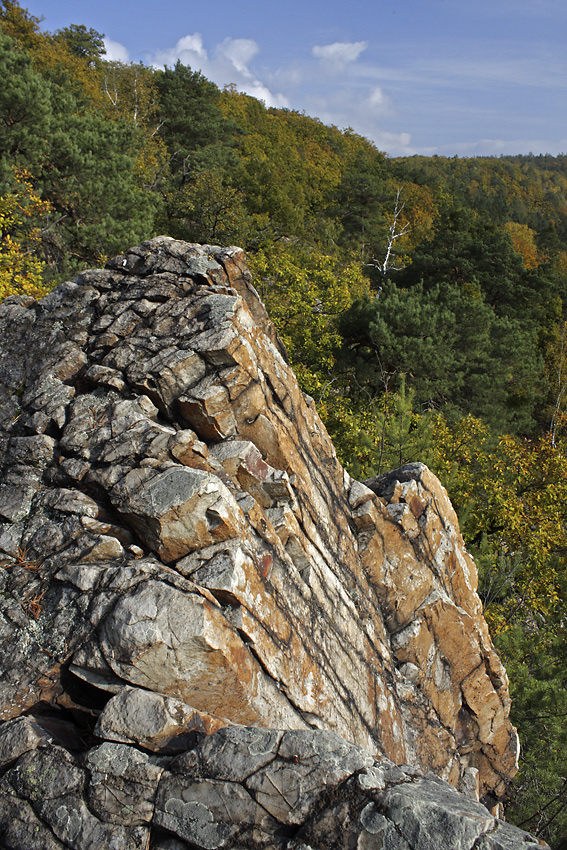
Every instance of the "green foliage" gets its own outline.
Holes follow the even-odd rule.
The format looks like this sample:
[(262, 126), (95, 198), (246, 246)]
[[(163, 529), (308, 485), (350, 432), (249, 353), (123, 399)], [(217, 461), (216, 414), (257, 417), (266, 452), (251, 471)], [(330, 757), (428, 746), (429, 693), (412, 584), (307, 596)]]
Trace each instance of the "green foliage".
[(155, 86), (157, 94), (156, 115), (160, 135), (164, 140), (169, 153), (171, 172), (176, 179), (176, 186), (182, 186), (202, 171), (215, 167), (221, 168), (226, 162), (228, 149), (226, 143), (235, 128), (223, 115), (219, 106), (220, 90), (199, 72), (195, 72), (178, 61), (174, 69), (167, 68), (156, 73)]
[(371, 145), (357, 146), (342, 171), (342, 178), (335, 194), (334, 213), (342, 226), (341, 243), (355, 242), (359, 247), (361, 260), (365, 261), (378, 253), (383, 222), (384, 197), (387, 193), (385, 182), (385, 160)]
[(280, 334), (286, 345), (293, 363), (301, 364), (319, 372), (327, 378), (331, 375), (335, 361), (335, 350), (340, 339), (337, 329), (337, 319), (367, 286), (357, 263), (345, 265), (331, 257), (318, 251), (308, 251), (299, 247), (275, 245), (269, 250), (260, 251), (253, 257), (252, 266), (260, 293)]
[(340, 330), (345, 343), (343, 350), (343, 358), (353, 365), (357, 385), (372, 388), (374, 395), (384, 389), (396, 375), (405, 374), (416, 394), (419, 403), (433, 403), (436, 397), (446, 395), (450, 389), (449, 382), (454, 363), (454, 352), (450, 349), (454, 335), (455, 317), (439, 303), (439, 289), (429, 299), (425, 299), (422, 285), (410, 290), (399, 289), (390, 281), (386, 281), (382, 290), (377, 296), (366, 295), (364, 299), (358, 301), (341, 317)]
[(167, 159), (165, 165), (156, 172), (152, 187), (160, 192), (162, 203), (162, 216), (157, 220), (162, 229), (184, 240), (208, 242), (223, 239), (234, 243), (233, 235), (238, 236), (242, 230), (241, 193), (232, 186), (226, 169), (231, 158), (234, 145), (232, 137), (236, 129), (232, 122), (225, 118), (219, 106), (220, 90), (201, 74), (178, 62), (174, 69), (167, 68), (156, 73), (154, 84), (156, 98), (153, 117), (157, 127), (153, 132), (162, 140)]
[(423, 413), (416, 413), (414, 405), (414, 391), (406, 389), (405, 375), (401, 374), (398, 392), (387, 391), (378, 403), (374, 400), (369, 400), (374, 419), (373, 460), (373, 474), (380, 474), (408, 463), (422, 460), (430, 447), (433, 436), (432, 425), (434, 413), (429, 410)]
[(329, 245), (333, 240), (338, 229), (335, 222), (327, 215), (328, 198), (340, 179), (340, 158), (336, 142), (343, 139), (339, 132), (325, 127), (318, 121), (288, 110), (268, 109), (257, 100), (229, 89), (222, 94), (221, 105), (223, 112), (242, 130), (236, 139), (237, 156), (231, 169), (233, 183), (243, 190), (248, 212), (254, 226), (250, 244), (255, 248), (268, 244), (274, 240), (294, 236), (304, 243), (320, 242)]
[(387, 385), (397, 386), (398, 376), (404, 374), (420, 408), (446, 408), (461, 414), (471, 413), (482, 416), (496, 429), (528, 430), (531, 426), (535, 392), (541, 367), (533, 331), (525, 330), (517, 320), (498, 316), (489, 304), (456, 286), (442, 282), (425, 289), (423, 281), (408, 289), (401, 289), (387, 279), (380, 292), (355, 303), (341, 318), (339, 328), (344, 341), (342, 358), (351, 365), (357, 386), (369, 387), (374, 394), (384, 391)]
[(395, 278), (401, 286), (410, 286), (423, 279), (428, 287), (443, 282), (457, 286), (465, 292), (476, 297), (483, 296), (499, 314), (515, 316), (529, 304), (531, 292), (528, 278), (522, 257), (516, 252), (511, 236), (487, 220), (463, 208), (451, 207), (439, 215), (432, 238), (417, 246), (412, 255), (412, 263)]
[(108, 253), (118, 253), (121, 246), (141, 241), (153, 228), (153, 212), (151, 200), (139, 186), (135, 172), (138, 141), (136, 128), (121, 122), (111, 121), (93, 110), (71, 115), (62, 112), (54, 116), (54, 130), (51, 140), (50, 167), (39, 172), (44, 193), (60, 216), (59, 236), (77, 258), (87, 263), (97, 262)]
[(16, 48), (14, 41), (0, 29), (0, 73), (4, 82), (0, 90), (0, 120), (2, 128), (0, 135), (0, 191), (5, 192), (13, 182), (13, 167), (17, 166), (37, 169), (48, 150), (48, 139), (51, 128), (52, 107), (50, 86), (32, 66), (32, 60), (28, 53)]
[(222, 177), (219, 171), (212, 169), (199, 173), (189, 182), (178, 188), (173, 187), (163, 192), (168, 219), (168, 235), (189, 241), (216, 244), (247, 244), (252, 227), (245, 207), (243, 193)]
[[(538, 617), (516, 624), (498, 637), (496, 645), (506, 665), (509, 676), (512, 701), (511, 719), (520, 729), (522, 746), (520, 760), (520, 771), (510, 791), (506, 807), (507, 817), (557, 848), (564, 847), (567, 834), (567, 778), (565, 774), (565, 750), (567, 746), (567, 686), (566, 671), (567, 657), (566, 610), (564, 602), (558, 604), (547, 618)], [(565, 600), (565, 591), (561, 595)]]
[(480, 590), (485, 606), (485, 613), (495, 632), (504, 630), (517, 621), (521, 622), (535, 613), (543, 615), (553, 610), (563, 591), (561, 554), (567, 550), (567, 456), (562, 448), (553, 446), (549, 435), (536, 440), (493, 435), (483, 421), (469, 416), (452, 423), (441, 416), (435, 417), (433, 440), (423, 458), (446, 485), (459, 517), (465, 541), (477, 559), (481, 581)]
[(105, 52), (104, 41), (104, 35), (100, 33), (92, 28), (87, 29), (84, 25), (77, 25), (73, 24), (68, 27), (63, 28), (57, 31), (56, 36), (65, 43), (71, 53), (85, 60), (92, 62), (100, 59)]
[(78, 97), (67, 77), (55, 80), (34, 70), (31, 57), (15, 47), (12, 40), (0, 32), (0, 72), (6, 75), (0, 98), (0, 107), (4, 128), (0, 142), (0, 191), (9, 191), (13, 183), (13, 166), (25, 166), (33, 177), (43, 199), (49, 202), (52, 212), (49, 227), (45, 229), (43, 251), (54, 272), (65, 273), (82, 264), (96, 264), (108, 253), (117, 253), (124, 245), (141, 240), (152, 228), (154, 203), (139, 185), (135, 169), (137, 155), (142, 146), (142, 138), (138, 130), (125, 122), (111, 120)]

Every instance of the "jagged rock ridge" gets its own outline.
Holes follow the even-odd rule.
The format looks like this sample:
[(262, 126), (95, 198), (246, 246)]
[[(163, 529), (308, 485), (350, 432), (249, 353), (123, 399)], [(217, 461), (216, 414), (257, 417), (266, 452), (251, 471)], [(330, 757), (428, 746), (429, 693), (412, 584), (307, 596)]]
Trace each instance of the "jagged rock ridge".
[[(301, 732), (314, 748), (318, 729), (335, 733), (378, 758), (415, 766), (399, 782), (427, 782), (418, 771), (431, 771), (469, 794), (495, 801), (516, 769), (517, 737), (508, 720), (509, 701), (506, 674), (490, 642), (476, 590), (476, 568), (463, 546), (454, 512), (441, 485), (423, 464), (413, 464), (365, 485), (348, 478), (311, 401), (300, 392), (282, 346), (254, 290), (240, 249), (190, 245), (161, 237), (112, 260), (106, 269), (83, 273), (39, 302), (12, 296), (0, 308), (0, 458), (3, 469), (0, 491), (0, 709), (6, 752), (4, 821), (46, 824), (66, 846), (86, 847), (103, 823), (123, 823), (123, 847), (144, 846), (150, 823), (200, 847), (231, 846), (241, 833), (220, 828), (216, 838), (190, 836), (174, 823), (175, 798), (181, 824), (204, 803), (185, 788), (229, 779), (187, 771), (202, 735), (243, 725)], [(114, 791), (88, 791), (96, 776), (131, 771), (131, 782), (148, 783), (147, 805), (126, 823), (97, 799)], [(24, 776), (49, 773), (51, 761), (69, 782), (36, 795)], [(258, 806), (263, 789), (239, 778), (228, 796)], [(67, 807), (80, 839), (59, 824), (61, 793), (75, 795)], [(330, 778), (336, 806), (348, 805), (338, 791), (362, 766)], [(268, 833), (275, 846), (289, 846), (290, 837), (274, 814)], [(103, 743), (89, 750), (77, 738), (77, 718)], [(284, 769), (295, 776), (302, 757), (290, 752)], [(305, 826), (315, 811), (308, 804), (292, 823)], [(163, 789), (179, 781), (186, 790), (170, 800)], [(474, 840), (496, 828), (489, 818)], [(375, 835), (386, 835), (383, 809)], [(378, 769), (368, 754), (363, 769)]]

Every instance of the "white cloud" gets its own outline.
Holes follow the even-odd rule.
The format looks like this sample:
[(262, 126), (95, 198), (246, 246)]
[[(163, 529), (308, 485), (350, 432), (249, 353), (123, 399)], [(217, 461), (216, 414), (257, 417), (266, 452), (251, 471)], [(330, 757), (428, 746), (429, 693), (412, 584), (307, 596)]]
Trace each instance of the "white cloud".
[(201, 34), (195, 32), (195, 34), (182, 37), (177, 43), (176, 48), (177, 52), (191, 52), (206, 59), (206, 52), (204, 48), (203, 41)]
[(109, 61), (116, 61), (124, 63), (128, 63), (130, 60), (129, 51), (125, 46), (118, 42), (105, 38), (104, 37), (105, 59)]
[(355, 132), (373, 141), (379, 149), (395, 155), (415, 152), (410, 147), (412, 140), (408, 132), (392, 132), (385, 128), (385, 118), (397, 117), (396, 112), (389, 98), (380, 87), (349, 84), (341, 86), (331, 85), (324, 81), (317, 80), (304, 95), (301, 105), (309, 115), (319, 118), (323, 123), (333, 125), (341, 129), (353, 128)]
[(241, 91), (265, 102), (266, 106), (283, 107), (289, 106), (289, 101), (283, 94), (272, 92), (266, 83), (259, 79), (250, 67), (250, 63), (259, 52), (258, 44), (254, 40), (241, 38), (235, 39), (228, 37), (215, 46), (211, 56), (205, 47), (201, 34), (195, 33), (181, 37), (173, 48), (159, 51), (148, 57), (148, 61), (155, 67), (173, 67), (178, 61), (202, 73), (220, 87), (233, 84)]
[(274, 70), (269, 70), (265, 72), (267, 81), (271, 86), (280, 88), (289, 92), (302, 86), (311, 77), (304, 63), (298, 62), (294, 62), (293, 64), (281, 67)]
[(391, 105), (389, 99), (380, 86), (375, 86), (371, 91), (366, 100), (366, 103), (369, 109), (377, 113), (391, 112)]
[(174, 47), (158, 51), (151, 57), (151, 64), (157, 67), (174, 67), (178, 60), (183, 64), (187, 65), (196, 70), (202, 70), (207, 65), (208, 59), (207, 52), (204, 47), (203, 40), (201, 34), (196, 33), (192, 35), (187, 35), (179, 39)]
[(282, 94), (275, 94), (271, 92), (269, 88), (265, 86), (260, 82), (256, 80), (249, 84), (245, 84), (239, 87), (240, 90), (253, 97), (264, 102), (266, 106), (278, 108), (289, 108), (289, 100)]
[(217, 46), (217, 54), (226, 57), (232, 64), (237, 71), (247, 76), (252, 76), (248, 67), (253, 58), (258, 54), (259, 48), (257, 44), (254, 40), (241, 38), (237, 39), (226, 38), (221, 44)]
[(328, 66), (340, 70), (344, 69), (347, 65), (356, 61), (359, 57), (368, 47), (368, 42), (362, 41), (353, 43), (345, 42), (335, 42), (331, 44), (321, 46), (317, 45), (312, 48), (312, 55), (320, 60)]
[(403, 132), (398, 134), (379, 130), (370, 137), (379, 150), (385, 151), (391, 156), (407, 156), (412, 155), (415, 151), (411, 146), (411, 134)]

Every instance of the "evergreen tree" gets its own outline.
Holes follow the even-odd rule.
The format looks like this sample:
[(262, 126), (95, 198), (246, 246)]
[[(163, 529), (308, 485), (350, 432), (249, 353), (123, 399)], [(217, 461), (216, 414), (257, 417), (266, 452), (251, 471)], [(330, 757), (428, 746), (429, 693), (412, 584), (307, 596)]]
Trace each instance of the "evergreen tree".
[(89, 62), (94, 62), (99, 61), (105, 52), (104, 41), (104, 35), (100, 33), (92, 28), (87, 29), (84, 25), (79, 25), (72, 24), (57, 31), (56, 37), (64, 42), (71, 53)]
[(154, 201), (139, 187), (136, 172), (136, 158), (144, 140), (138, 130), (122, 121), (113, 121), (92, 107), (87, 98), (79, 99), (69, 78), (64, 74), (54, 79), (40, 75), (32, 66), (31, 56), (16, 48), (13, 40), (0, 32), (0, 73), (5, 74), (5, 83), (0, 93), (0, 116), (4, 129), (0, 139), (0, 191), (7, 192), (13, 183), (13, 166), (25, 166), (32, 176), (42, 198), (50, 203), (52, 210), (50, 225), (45, 229), (43, 250), (53, 269), (60, 273), (67, 273), (81, 264), (98, 264), (105, 255), (123, 250), (124, 245), (132, 244), (150, 235), (153, 227)]
[(381, 393), (391, 379), (401, 374), (405, 375), (409, 386), (414, 390), (418, 404), (432, 404), (448, 396), (454, 387), (456, 358), (454, 350), (455, 316), (439, 302), (439, 289), (433, 290), (426, 299), (421, 284), (409, 290), (398, 289), (391, 281), (385, 281), (382, 291), (374, 298), (368, 295), (355, 303), (340, 319), (339, 329), (344, 341), (342, 352), (343, 359), (353, 364), (357, 384), (370, 386), (375, 394)]
[(156, 109), (160, 135), (164, 138), (170, 157), (170, 167), (177, 186), (181, 186), (195, 179), (198, 174), (213, 167), (222, 168), (233, 146), (231, 140), (236, 127), (223, 116), (219, 106), (220, 92), (217, 86), (205, 78), (201, 73), (192, 70), (178, 61), (174, 69), (167, 68), (157, 74), (155, 83), (158, 97)]
[(341, 182), (336, 191), (333, 211), (342, 226), (341, 241), (343, 245), (355, 243), (359, 248), (361, 260), (365, 262), (381, 251), (381, 237), (384, 226), (383, 210), (385, 197), (387, 193), (385, 182), (385, 168), (383, 155), (367, 143), (362, 147), (357, 143), (357, 149), (344, 168)]
[[(238, 228), (231, 225), (242, 220), (240, 192), (233, 190), (226, 168), (234, 154), (234, 141), (235, 125), (224, 117), (219, 105), (220, 92), (217, 86), (178, 61), (175, 68), (158, 72), (155, 79), (155, 88), (157, 96), (155, 111), (156, 131), (163, 141), (168, 159), (166, 167), (162, 167), (156, 176), (153, 187), (160, 192), (163, 204), (163, 229), (179, 238), (204, 242), (225, 239), (234, 243), (232, 230), (238, 236)], [(214, 192), (219, 192), (222, 197), (215, 201)]]
[(472, 414), (483, 417), (495, 430), (529, 431), (534, 426), (533, 417), (542, 365), (537, 353), (535, 331), (524, 329), (517, 320), (498, 316), (491, 306), (454, 285), (438, 284), (426, 290), (422, 282), (409, 289), (402, 289), (387, 280), (376, 297), (368, 296), (354, 303), (340, 319), (339, 329), (344, 341), (341, 359), (353, 369), (357, 386), (370, 387), (374, 395), (384, 393), (387, 387), (399, 388), (399, 375), (404, 374), (409, 388), (415, 393), (416, 403), (422, 407), (442, 408), (457, 415)]
[(500, 229), (491, 222), (464, 209), (452, 207), (442, 213), (437, 221), (433, 237), (417, 247), (412, 256), (412, 263), (397, 275), (396, 280), (400, 286), (410, 286), (423, 279), (428, 287), (442, 282), (456, 285), (471, 295), (481, 296), (502, 315), (518, 316), (538, 295), (529, 285), (530, 280), (521, 257), (514, 249), (514, 244), (509, 234)]
[(0, 136), (0, 193), (5, 193), (13, 183), (13, 166), (20, 166), (36, 172), (41, 167), (48, 150), (48, 140), (52, 127), (52, 96), (51, 87), (38, 72), (33, 69), (32, 60), (28, 53), (17, 48), (13, 40), (0, 29), (0, 74), (4, 84), (0, 88), (0, 122), (2, 129)]

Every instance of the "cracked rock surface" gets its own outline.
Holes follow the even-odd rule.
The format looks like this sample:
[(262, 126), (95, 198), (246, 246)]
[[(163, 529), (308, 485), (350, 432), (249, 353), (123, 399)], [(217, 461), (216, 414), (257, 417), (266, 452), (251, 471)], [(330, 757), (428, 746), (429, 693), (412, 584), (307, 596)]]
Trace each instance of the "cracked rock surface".
[(193, 748), (175, 756), (158, 756), (125, 744), (105, 742), (75, 757), (60, 745), (41, 743), (22, 754), (0, 779), (0, 832), (5, 850), (28, 848), (88, 850), (137, 850), (148, 847), (175, 850), (245, 850), (349, 850), (354, 847), (370, 850), (439, 850), (527, 850), (541, 846), (535, 838), (493, 817), (484, 806), (467, 798), (438, 777), (408, 765), (396, 766), (386, 758), (378, 759), (332, 732), (308, 730), (278, 732), (261, 728), (232, 725), (209, 736), (201, 735)]
[[(476, 804), (454, 794), (445, 782), (493, 806), (517, 768), (517, 735), (510, 723), (507, 675), (492, 647), (476, 591), (476, 573), (445, 490), (423, 464), (413, 464), (362, 484), (343, 471), (311, 399), (301, 394), (282, 345), (259, 300), (240, 249), (192, 245), (160, 236), (57, 288), (41, 301), (12, 296), (0, 304), (0, 722), (0, 835), (5, 847), (146, 847), (180, 850), (186, 847), (321, 847), (335, 817), (345, 823), (338, 847), (436, 848), (419, 829), (435, 830), (437, 807), (462, 805), (465, 819), (455, 847), (508, 848), (521, 839)], [(377, 778), (394, 764), (406, 765), (396, 785)], [(399, 812), (424, 808), (413, 827)]]

